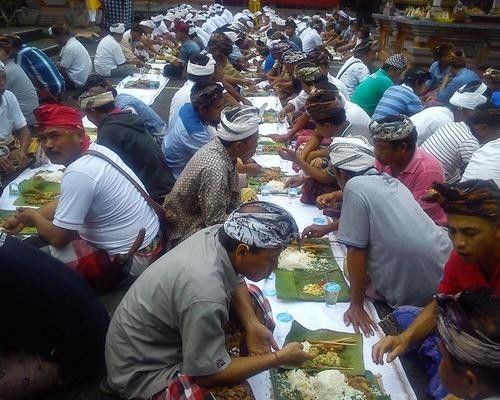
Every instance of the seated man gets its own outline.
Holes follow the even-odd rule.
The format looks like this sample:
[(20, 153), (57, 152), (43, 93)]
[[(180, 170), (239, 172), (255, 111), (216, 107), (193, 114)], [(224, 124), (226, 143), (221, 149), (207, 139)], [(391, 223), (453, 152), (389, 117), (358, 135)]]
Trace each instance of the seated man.
[(86, 82), (92, 70), (92, 62), (88, 52), (84, 46), (77, 40), (67, 26), (63, 25), (55, 25), (50, 28), (50, 32), (57, 44), (61, 47), (60, 60), (58, 67), (65, 80), (67, 90), (71, 90), (82, 87)]
[(140, 60), (130, 62), (127, 61), (120, 45), (125, 29), (125, 25), (120, 23), (111, 25), (109, 29), (110, 33), (99, 41), (96, 51), (94, 61), (95, 72), (104, 77), (113, 77), (119, 79), (121, 79), (131, 74), (135, 71), (135, 67), (144, 65)]
[(386, 90), (397, 82), (407, 68), (408, 61), (402, 54), (397, 54), (388, 58), (380, 69), (374, 73), (370, 75), (360, 83), (354, 91), (351, 97), (351, 101), (357, 104), (366, 111), (368, 115), (372, 115)]
[(347, 261), (351, 291), (351, 303), (343, 318), (347, 325), (352, 324), (356, 332), (361, 331), (371, 336), (375, 325), (362, 306), (366, 296), (385, 301), (392, 307), (404, 305), (425, 305), (432, 297), (443, 271), (443, 266), (450, 253), (451, 245), (446, 232), (437, 226), (433, 222), (423, 211), (407, 188), (398, 180), (385, 174), (377, 172), (373, 167), (375, 159), (372, 152), (372, 147), (361, 138), (335, 138), (330, 147), (331, 170), (343, 191), (343, 201), (337, 237), (338, 241), (347, 246)]
[(244, 161), (249, 160), (255, 152), (257, 146), (258, 130), (261, 119), (257, 109), (245, 106), (226, 108), (221, 113), (221, 125), (218, 130), (217, 137), (196, 152), (178, 178), (172, 191), (166, 198), (164, 207), (172, 211), (175, 217), (169, 237), (175, 244), (185, 239), (201, 229), (215, 224), (224, 222), (227, 217), (240, 203), (240, 196), (238, 174), (236, 166), (238, 158)]
[(0, 356), (0, 399), (16, 399), (39, 398), (47, 391), (60, 388), (60, 386), (97, 378), (104, 368), (104, 351), (106, 334), (109, 323), (108, 313), (98, 298), (84, 281), (64, 264), (47, 254), (1, 231), (0, 236), (0, 273), (3, 277), (0, 281), (0, 309), (3, 327), (0, 333), (2, 352)]
[(317, 21), (312, 24), (311, 30), (301, 37), (302, 45), (302, 49), (304, 53), (308, 54), (315, 50), (319, 49), (319, 48), (323, 47), (323, 41), (321, 35), (322, 30), (323, 32), (323, 25), (321, 21)]
[(66, 165), (58, 199), (51, 202), (38, 209), (20, 208), (15, 216), (10, 218), (2, 226), (11, 233), (17, 233), (27, 226), (36, 227), (45, 250), (77, 271), (93, 285), (119, 257), (132, 262), (123, 265), (123, 273), (133, 276), (139, 275), (158, 255), (161, 250), (158, 216), (138, 190), (124, 174), (106, 160), (95, 155), (85, 154), (88, 149), (105, 155), (124, 170), (130, 178), (142, 186), (139, 179), (114, 152), (103, 146), (91, 142), (83, 128), (80, 114), (72, 108), (57, 104), (46, 104), (35, 110), (40, 130), (39, 135), (44, 151), (52, 163)]
[(6, 76), (4, 64), (0, 61), (0, 146), (2, 150), (0, 157), (0, 188), (5, 184), (9, 183), (16, 171), (24, 169), (28, 162), (27, 155), (31, 139), (31, 133), (27, 126), (26, 120), (21, 111), (18, 101), (12, 92), (5, 90), (6, 84)]
[[(473, 154), (479, 147), (479, 142), (473, 135), (466, 121), (469, 116), (473, 113), (475, 108), (487, 102), (487, 98), (478, 92), (478, 85), (471, 86), (469, 84), (464, 86), (460, 89), (451, 97), (450, 102), (454, 114), (455, 122), (451, 122), (443, 126), (437, 130), (426, 140), (422, 143), (421, 148), (432, 155), (441, 162), (444, 170), (446, 183), (454, 183), (459, 181)], [(480, 88), (485, 85), (478, 82)]]
[(176, 23), (174, 28), (176, 40), (180, 43), (179, 53), (178, 57), (174, 59), (172, 63), (165, 66), (164, 72), (166, 76), (179, 78), (183, 76), (187, 63), (192, 56), (201, 52), (200, 48), (194, 41), (189, 38), (189, 24), (180, 21)]
[(449, 390), (451, 394), (459, 398), (483, 400), (498, 398), (500, 391), (500, 382), (498, 378), (500, 374), (500, 296), (493, 295), (489, 289), (477, 289), (463, 292), (454, 296), (437, 296), (438, 305), (437, 326), (441, 342), (440, 349), (442, 356), (439, 372), (442, 383)]
[(410, 119), (414, 125), (418, 135), (417, 140), (418, 145), (422, 144), (425, 140), (432, 136), (438, 129), (451, 122), (456, 121), (456, 110), (452, 110), (448, 107), (444, 106), (435, 106), (426, 108), (420, 112), (410, 117)]
[[(447, 213), (449, 233), (454, 248), (444, 268), (444, 274), (437, 289), (437, 294), (455, 295), (467, 289), (491, 288), (497, 297), (500, 293), (500, 189), (491, 181), (472, 180), (453, 185), (447, 184), (435, 184), (432, 198), (439, 202)], [(384, 364), (384, 354), (388, 352), (386, 361), (391, 362), (397, 357), (407, 352), (415, 345), (421, 360), (425, 360), (425, 367), (431, 376), (431, 391), (434, 397), (441, 399), (446, 395), (440, 387), (437, 372), (441, 357), (437, 348), (438, 342), (435, 332), (438, 306), (437, 301), (433, 300), (423, 310), (406, 307), (397, 308), (390, 316), (391, 325), (395, 325), (396, 331), (392, 330), (387, 336), (373, 347), (372, 356), (375, 363)]]
[(373, 41), (365, 41), (355, 47), (352, 52), (352, 57), (346, 60), (339, 70), (336, 77), (343, 82), (346, 87), (350, 99), (354, 91), (363, 80), (370, 75), (368, 65), (371, 65), (376, 58), (376, 51)]
[(402, 115), (411, 116), (423, 110), (423, 105), (419, 96), (422, 94), (426, 87), (425, 85), (430, 76), (428, 72), (418, 68), (412, 68), (406, 72), (403, 83), (399, 85), (392, 86), (385, 91), (374, 112), (372, 118), (374, 120), (378, 120), (391, 115)]
[(90, 121), (97, 126), (97, 144), (105, 146), (117, 154), (120, 158), (139, 178), (152, 198), (161, 204), (172, 188), (175, 181), (167, 165), (161, 150), (147, 130), (141, 118), (130, 111), (117, 108), (115, 102), (114, 92), (101, 87), (93, 87), (80, 96), (80, 107)]
[(388, 117), (372, 122), (370, 126), (370, 131), (374, 142), (376, 159), (375, 168), (401, 181), (411, 192), (416, 200), (435, 223), (442, 226), (446, 224), (446, 216), (438, 204), (433, 204), (423, 201), (424, 196), (434, 182), (444, 183), (444, 174), (443, 167), (435, 157), (416, 146), (417, 134), (413, 124), (407, 117), (402, 115)]
[(473, 153), (471, 158), (463, 174), (462, 180), (479, 179), (493, 179), (500, 188), (500, 129), (499, 125), (500, 113), (500, 109), (489, 103), (485, 103), (477, 108), (467, 120), (467, 123), (473, 134), (478, 140), (481, 147)]
[(195, 84), (192, 89), (190, 98), (191, 102), (183, 105), (180, 109), (179, 113), (174, 122), (168, 129), (163, 141), (162, 150), (168, 165), (173, 175), (177, 179), (184, 168), (195, 152), (211, 140), (211, 136), (208, 130), (209, 126), (217, 126), (220, 121), (220, 114), (224, 105), (223, 88), (216, 83), (206, 84)]
[[(270, 352), (271, 347), (276, 348), (271, 332), (264, 326), (259, 305), (254, 308), (244, 277), (256, 282), (265, 278), (277, 267), (279, 255), (297, 233), (297, 226), (289, 213), (280, 207), (264, 202), (252, 202), (241, 206), (230, 215), (224, 224), (205, 228), (192, 236), (161, 258), (139, 278), (127, 293), (114, 314), (107, 337), (106, 348), (107, 382), (111, 390), (126, 399), (164, 399), (171, 390), (179, 389), (175, 379), (190, 380), (190, 388), (202, 398), (208, 398), (210, 387), (240, 384), (250, 377), (262, 371), (284, 364), (300, 366), (312, 356), (302, 351), (301, 343), (291, 343), (276, 352)], [(239, 357), (229, 356), (224, 342), (234, 343), (233, 336), (244, 331), (248, 352), (240, 352)], [(229, 323), (234, 333), (226, 338), (225, 326)], [(241, 398), (253, 398), (249, 387)], [(237, 393), (242, 391), (241, 384), (237, 386)]]

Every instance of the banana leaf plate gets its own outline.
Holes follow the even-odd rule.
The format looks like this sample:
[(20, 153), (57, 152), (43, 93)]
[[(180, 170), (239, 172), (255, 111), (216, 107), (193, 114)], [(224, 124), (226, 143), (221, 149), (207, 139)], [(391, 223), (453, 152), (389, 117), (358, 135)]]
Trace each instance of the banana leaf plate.
[(18, 198), (14, 201), (14, 205), (19, 206), (41, 206), (55, 199), (60, 193), (60, 183), (46, 181), (43, 179), (35, 177), (20, 182), (18, 186), (19, 194)]

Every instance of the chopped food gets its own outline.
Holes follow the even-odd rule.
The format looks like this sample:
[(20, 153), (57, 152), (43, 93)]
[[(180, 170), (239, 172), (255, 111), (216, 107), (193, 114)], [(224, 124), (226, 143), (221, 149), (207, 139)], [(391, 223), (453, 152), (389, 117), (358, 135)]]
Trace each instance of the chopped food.
[(285, 270), (293, 271), (295, 269), (306, 269), (308, 264), (314, 260), (314, 256), (310, 253), (296, 250), (295, 249), (287, 248), (281, 254), (279, 258), (279, 268)]
[(246, 203), (251, 201), (255, 201), (259, 199), (258, 198), (256, 190), (253, 188), (244, 188), (242, 189), (241, 190), (241, 201), (242, 203)]
[(324, 286), (326, 282), (326, 280), (322, 280), (317, 283), (309, 284), (308, 284), (303, 287), (303, 293), (308, 294), (319, 297), (320, 296), (324, 296), (325, 292), (324, 290)]
[[(332, 367), (336, 367), (340, 366), (341, 359), (340, 358), (337, 351), (338, 347), (321, 344), (311, 344), (309, 351), (309, 353), (315, 357), (313, 360), (308, 361), (303, 365), (308, 368)], [(341, 346), (339, 350), (343, 349)]]
[(280, 169), (271, 168), (266, 170), (265, 171), (261, 178), (262, 182), (268, 182), (274, 180), (279, 180), (283, 178), (283, 177), (282, 173)]
[(285, 189), (284, 184), (285, 186), (284, 182), (276, 180), (272, 180), (268, 182), (267, 182), (266, 186), (272, 191), (281, 191)]
[(301, 343), (303, 347), (303, 351), (309, 353), (311, 346), (311, 344), (307, 341), (305, 341)]

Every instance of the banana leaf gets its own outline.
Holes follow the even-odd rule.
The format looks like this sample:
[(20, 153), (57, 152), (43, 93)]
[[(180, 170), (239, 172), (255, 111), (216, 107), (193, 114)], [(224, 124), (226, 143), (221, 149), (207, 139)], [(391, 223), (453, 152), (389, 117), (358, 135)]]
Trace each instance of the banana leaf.
[(57, 197), (60, 193), (60, 183), (46, 181), (40, 178), (34, 177), (20, 182), (18, 186), (19, 194), (18, 198), (14, 201), (14, 205), (19, 206), (40, 206), (49, 202)]
[[(285, 340), (285, 345), (291, 342), (299, 342), (319, 340), (325, 340), (329, 341), (347, 338), (355, 340), (356, 344), (351, 346), (345, 346), (343, 350), (338, 353), (339, 358), (340, 356), (339, 370), (346, 375), (365, 375), (365, 368), (363, 358), (363, 338), (361, 334), (338, 332), (325, 329), (313, 330), (309, 330), (296, 321), (293, 321), (290, 331)], [(308, 366), (306, 363), (303, 369), (311, 373), (320, 371), (321, 369), (314, 366)], [(293, 367), (283, 366), (283, 369), (293, 369)], [(334, 366), (327, 369), (336, 369)], [(343, 368), (350, 368), (348, 369), (341, 369)]]
[(256, 88), (258, 89), (250, 88), (245, 88), (245, 87), (241, 89), (241, 92), (242, 96), (247, 97), (267, 97), (273, 94), (271, 89), (264, 89)]
[(278, 151), (283, 147), (283, 143), (278, 143), (271, 141), (267, 140), (261, 140), (263, 141), (259, 141), (259, 145), (261, 148), (261, 150), (259, 150), (259, 154), (278, 154)]
[[(12, 210), (0, 210), (0, 226), (2, 226), (4, 222), (7, 218), (16, 214), (16, 212)], [(38, 230), (34, 227), (25, 227), (23, 230), (16, 235), (14, 236), (27, 236), (36, 235)]]
[(278, 112), (275, 110), (269, 109), (271, 110), (265, 110), (262, 117), (263, 123), (275, 123), (279, 122), (277, 120)]
[[(275, 400), (303, 400), (297, 391), (292, 391), (286, 377), (286, 371), (279, 369), (270, 369), (270, 376), (274, 397)], [(379, 384), (375, 375), (370, 371), (366, 371), (364, 377), (371, 390), (367, 400), (390, 400), (391, 396), (386, 394)], [(360, 377), (356, 377), (357, 380)]]

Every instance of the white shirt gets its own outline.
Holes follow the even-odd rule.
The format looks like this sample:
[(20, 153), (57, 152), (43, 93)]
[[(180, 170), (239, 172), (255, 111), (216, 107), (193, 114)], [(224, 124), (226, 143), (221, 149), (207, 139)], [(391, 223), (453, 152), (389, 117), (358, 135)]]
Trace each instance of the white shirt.
[(209, 39), (210, 39), (210, 35), (204, 30), (200, 27), (195, 27), (195, 31), (197, 35), (203, 43), (203, 44), (206, 49)]
[(205, 30), (210, 36), (217, 28), (217, 27), (211, 20), (207, 20), (204, 24), (203, 22), (202, 29)]
[(159, 26), (156, 26), (156, 24), (155, 24), (155, 28), (152, 33), (152, 37), (161, 36), (164, 34), (169, 32), (169, 30), (163, 21), (162, 21)]
[(426, 141), (422, 143), (421, 148), (427, 152), (433, 155), (440, 161), (443, 166), (446, 182), (450, 183), (454, 183), (459, 181), (474, 152), (479, 149), (479, 144), (476, 138), (472, 134), (467, 124), (463, 122), (452, 122), (443, 126), (434, 132)]
[(488, 180), (492, 178), (500, 189), (500, 138), (485, 144), (474, 153), (462, 177), (462, 181), (474, 179)]
[(362, 136), (366, 138), (369, 143), (373, 143), (369, 130), (369, 124), (371, 123), (371, 119), (369, 115), (358, 105), (349, 101), (344, 98), (344, 106), (347, 120), (351, 123), (351, 127), (350, 134), (353, 136)]
[(223, 17), (226, 22), (227, 23), (231, 23), (233, 20), (233, 14), (226, 8), (225, 8), (221, 16)]
[(454, 122), (454, 117), (453, 112), (446, 107), (440, 106), (435, 107), (430, 107), (410, 117), (410, 119), (414, 124), (418, 134), (417, 143), (419, 145), (425, 141), (429, 137), (438, 129), (447, 123)]
[(343, 64), (338, 73), (337, 76), (338, 79), (343, 82), (347, 90), (349, 98), (362, 80), (367, 77), (370, 73), (367, 67), (359, 58), (351, 57)]
[[(156, 236), (159, 230), (159, 224), (158, 217), (139, 192), (123, 174), (106, 161), (94, 156), (89, 155), (81, 157), (68, 166), (65, 170), (61, 184), (61, 193), (54, 217), (53, 224), (61, 228), (76, 231), (82, 238), (100, 249), (107, 251), (110, 255), (125, 254), (129, 251), (141, 228), (146, 228), (146, 233), (142, 248), (148, 246)], [(102, 153), (115, 162), (144, 188), (138, 177), (123, 162), (112, 150), (93, 142), (88, 148)]]
[(307, 27), (301, 32), (299, 36), (301, 40), (303, 40), (307, 34), (308, 35), (312, 30), (312, 28), (308, 26), (309, 27)]
[(181, 107), (185, 104), (190, 102), (190, 94), (195, 82), (188, 79), (180, 89), (176, 92), (171, 101), (170, 109), (169, 114), (168, 126), (172, 126), (173, 122), (179, 111)]
[(319, 47), (321, 47), (323, 44), (322, 38), (316, 29), (312, 29), (300, 40), (302, 40), (303, 52), (307, 54)]
[(13, 93), (7, 90), (6, 89), (1, 97), (0, 110), (0, 140), (9, 139), (12, 135), (13, 131), (16, 131), (26, 126), (27, 124), (26, 120), (20, 108), (18, 101)]
[[(305, 105), (306, 101), (309, 96), (303, 89), (296, 97), (289, 101), (289, 105), (290, 104), (294, 105), (296, 111), (301, 110)], [(345, 99), (349, 99), (348, 93), (346, 88), (342, 81), (341, 81), (329, 74), (328, 74), (327, 78), (330, 83), (334, 84)]]
[(92, 62), (88, 52), (85, 48), (75, 37), (71, 37), (62, 49), (60, 55), (61, 59), (60, 63), (61, 67), (65, 68), (69, 77), (77, 87), (82, 87), (86, 82), (92, 70)]
[(226, 25), (225, 19), (218, 15), (217, 15), (210, 19), (211, 23), (212, 21), (217, 27), (217, 28), (221, 27), (225, 25)]
[(112, 35), (108, 35), (101, 39), (102, 40), (98, 44), (94, 60), (95, 72), (102, 76), (110, 76), (113, 69), (126, 62), (126, 60), (119, 42), (118, 43)]

